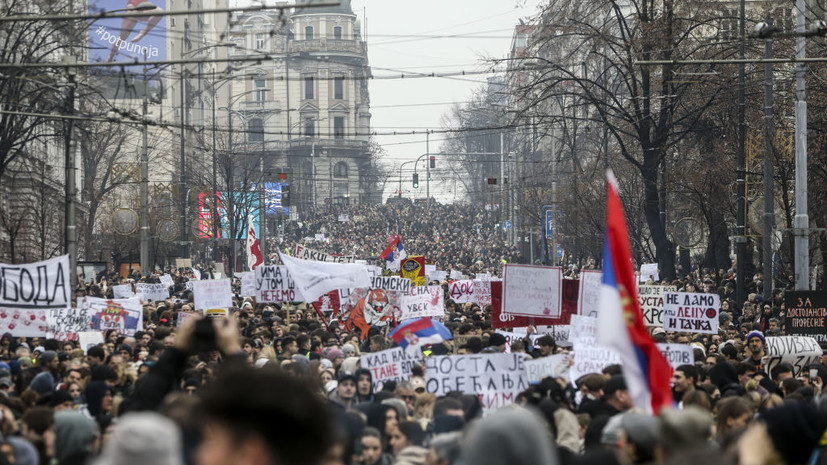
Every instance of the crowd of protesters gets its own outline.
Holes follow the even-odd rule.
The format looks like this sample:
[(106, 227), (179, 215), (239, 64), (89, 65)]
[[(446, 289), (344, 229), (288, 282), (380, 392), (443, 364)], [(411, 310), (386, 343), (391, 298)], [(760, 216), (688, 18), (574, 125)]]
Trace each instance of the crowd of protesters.
[[(770, 302), (751, 292), (746, 302), (735, 302), (731, 271), (697, 270), (670, 284), (685, 292), (718, 292), (722, 302), (719, 333), (708, 335), (651, 330), (656, 342), (692, 344), (695, 362), (675, 368), (673, 379), (674, 408), (652, 417), (634, 409), (621, 366), (613, 365), (575, 380), (547, 377), (518, 395), (515, 403), (484, 416), (479, 398), (458, 392), (440, 396), (426, 392), (424, 366), (415, 365), (410, 381), (388, 382), (375, 392), (370, 371), (360, 367), (360, 354), (394, 347), (386, 328), (371, 327), (367, 334), (348, 333), (333, 317), (326, 321), (309, 305), (264, 305), (239, 295), (238, 281), (228, 319), (211, 321), (188, 317), (178, 326), (178, 313), (193, 313), (192, 294), (185, 284), (192, 272), (170, 269), (175, 280), (169, 300), (144, 304), (144, 328), (130, 337), (108, 330), (101, 344), (82, 349), (78, 343), (39, 338), (0, 337), (0, 464), (274, 464), (415, 465), (424, 464), (688, 464), (703, 460), (710, 464), (805, 465), (824, 462), (820, 449), (826, 445), (827, 406), (822, 391), (827, 374), (827, 356), (802, 370), (783, 362), (766, 371), (766, 336), (785, 334), (783, 293), (777, 292)], [(297, 227), (296, 237), (325, 233), (325, 252), (355, 253), (354, 244), (369, 238), (373, 250), (382, 250), (388, 235), (401, 231), (409, 249), (442, 260), (451, 269), (456, 246), (466, 245), (475, 251), (455, 254), (468, 272), (491, 270), (501, 258), (510, 261), (517, 257), (494, 233), (476, 232), (474, 220), (452, 221), (468, 213), (457, 206), (432, 206), (440, 211), (421, 223), (397, 228), (394, 209), (410, 207), (382, 206), (364, 210), (364, 219), (341, 223), (327, 217)], [(445, 301), (445, 325), (456, 335), (467, 335), (457, 353), (494, 353), (505, 351), (506, 339), (492, 328), (490, 307)], [(571, 344), (548, 335), (530, 338), (544, 329), (530, 327), (524, 340), (512, 340), (509, 350), (529, 359), (570, 351)], [(159, 281), (158, 272), (149, 276), (101, 277), (78, 288), (77, 296), (112, 296), (112, 286), (132, 280)], [(427, 354), (450, 354), (454, 349), (452, 340), (427, 347)], [(760, 276), (755, 276), (754, 291), (761, 291)], [(444, 235), (432, 241), (434, 229)], [(576, 268), (566, 273), (576, 278)]]

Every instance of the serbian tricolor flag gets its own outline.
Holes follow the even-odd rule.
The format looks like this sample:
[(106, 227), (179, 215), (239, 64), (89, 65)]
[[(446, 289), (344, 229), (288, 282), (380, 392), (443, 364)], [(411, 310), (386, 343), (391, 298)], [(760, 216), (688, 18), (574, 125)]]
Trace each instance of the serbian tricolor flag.
[(635, 406), (649, 413), (658, 413), (661, 408), (672, 405), (670, 384), (672, 373), (671, 367), (650, 336), (644, 323), (636, 287), (626, 220), (615, 177), (612, 172), (607, 172), (607, 217), (603, 256), (604, 260), (601, 291), (599, 299), (598, 342), (616, 350), (620, 355), (624, 376)]
[(253, 216), (248, 214), (247, 237), (246, 244), (247, 260), (249, 269), (253, 270), (264, 262), (260, 248), (260, 243), (257, 237), (253, 221)]
[(437, 321), (426, 317), (405, 321), (395, 328), (389, 335), (403, 350), (413, 349), (422, 345), (433, 344), (452, 339), (452, 333), (444, 325)]
[(386, 261), (386, 267), (392, 271), (399, 271), (402, 261), (408, 256), (404, 249), (401, 242), (401, 236), (397, 235), (390, 238), (390, 243), (379, 257)]

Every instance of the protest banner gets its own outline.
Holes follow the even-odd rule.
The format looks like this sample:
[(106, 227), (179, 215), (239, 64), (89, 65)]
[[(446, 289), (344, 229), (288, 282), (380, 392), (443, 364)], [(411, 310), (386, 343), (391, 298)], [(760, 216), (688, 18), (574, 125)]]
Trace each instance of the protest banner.
[(400, 276), (411, 280), (413, 286), (426, 286), (425, 269), (425, 261), (424, 256), (409, 256), (401, 261)]
[(213, 280), (197, 281), (193, 283), (193, 290), (195, 310), (203, 310), (221, 308), (228, 308), (232, 306), (232, 301), (231, 284), (230, 279), (223, 279), (219, 280)]
[(663, 327), (667, 331), (690, 332), (694, 333), (717, 334), (719, 325), (718, 313), (720, 308), (720, 297), (716, 294), (673, 292), (664, 294)]
[(792, 364), (795, 377), (808, 375), (807, 369), (810, 364), (819, 362), (822, 355), (822, 351), (821, 347), (816, 339), (812, 337), (802, 336), (780, 336), (778, 337), (766, 337), (766, 343), (765, 356), (766, 354), (765, 372), (770, 373), (779, 363), (786, 362)]
[(685, 344), (676, 344), (658, 343), (657, 346), (663, 355), (670, 364), (673, 370), (682, 365), (694, 365), (694, 352), (692, 346)]
[(296, 289), (295, 283), (291, 278), (286, 266), (258, 266), (253, 274), (254, 278), (254, 295), (258, 303), (296, 302), (305, 300)]
[(658, 263), (649, 263), (647, 264), (641, 264), (640, 270), (639, 281), (640, 283), (644, 283), (650, 280), (654, 282), (659, 282), (658, 267)]
[(10, 333), (15, 337), (46, 337), (47, 328), (47, 317), (48, 309), (21, 308), (16, 308), (0, 307), (0, 334)]
[(99, 331), (86, 331), (77, 333), (79, 346), (86, 354), (90, 348), (96, 346), (100, 344), (104, 344), (104, 340), (103, 333)]
[(577, 314), (587, 316), (598, 317), (598, 303), (600, 291), (602, 284), (602, 272), (593, 270), (584, 270), (580, 272)]
[(525, 361), (525, 364), (528, 382), (532, 384), (537, 383), (547, 377), (563, 377), (567, 376), (570, 369), (572, 358), (571, 354), (555, 354), (553, 355)]
[(476, 354), (470, 355), (431, 356), (425, 359), (426, 391), (441, 396), (455, 391), (478, 396), (486, 413), (514, 402), (517, 395), (528, 387), (524, 360), (521, 354)]
[(456, 303), (461, 304), (472, 302), (474, 293), (474, 281), (470, 280), (451, 281), (448, 286), (449, 290), (448, 293), (449, 293), (448, 297)]
[(664, 294), (668, 292), (677, 292), (676, 286), (642, 285), (638, 286), (638, 295), (643, 315), (644, 323), (647, 327), (663, 327), (663, 318)]
[(371, 279), (371, 289), (380, 289), (388, 291), (395, 291), (405, 293), (409, 293), (412, 287), (412, 283), (410, 279), (393, 276), (373, 276)]
[(364, 266), (352, 263), (332, 263), (299, 259), (282, 254), (280, 256), (283, 263), (287, 268), (298, 292), (306, 301), (313, 301), (329, 291), (340, 289), (367, 288), (371, 285), (369, 276)]
[(385, 382), (390, 381), (404, 381), (410, 379), (412, 372), (413, 365), (418, 361), (422, 360), (421, 352), (407, 352), (398, 346), (384, 351), (362, 354), (360, 360), (361, 367), (370, 371), (373, 384), (373, 392), (377, 392), (381, 390)]
[(134, 295), (131, 284), (122, 284), (120, 285), (116, 285), (112, 286), (113, 292), (113, 297), (116, 299), (132, 298)]
[(412, 288), (410, 292), (399, 296), (399, 302), (400, 314), (399, 321), (415, 318), (428, 317), (435, 317), (439, 318), (444, 316), (444, 294), (442, 286), (419, 286)]
[(133, 336), (137, 330), (143, 330), (143, 307), (139, 298), (110, 300), (91, 297), (85, 297), (78, 304), (79, 309), (86, 309), (91, 322), (91, 328), (101, 331), (106, 331), (112, 329), (116, 330), (120, 335)]
[(75, 308), (68, 307), (64, 308), (56, 308), (47, 310), (47, 328), (46, 337), (60, 341), (74, 341), (78, 340), (78, 333), (88, 331), (92, 329), (91, 316), (86, 308)]
[(491, 296), (491, 280), (479, 280), (475, 279), (473, 282), (474, 287), (473, 291), (472, 302), (476, 303), (482, 307), (484, 307), (487, 305), (491, 305), (492, 301)]
[(523, 327), (533, 325), (548, 325), (561, 324), (559, 318), (548, 318), (520, 316), (511, 314), (503, 313), (501, 309), (501, 305), (502, 281), (490, 281), (491, 296), (492, 324), (493, 328), (506, 328)]
[(465, 279), (465, 275), (461, 272), (457, 270), (451, 270), (449, 276), (451, 280), (463, 280)]
[(383, 272), (382, 268), (378, 266), (374, 265), (369, 265), (365, 263), (359, 263), (361, 262), (365, 262), (362, 260), (358, 260), (354, 263), (361, 264), (362, 264), (366, 269), (369, 274), (372, 278), (382, 276)]
[(597, 339), (597, 318), (578, 315), (572, 315), (569, 340), (573, 342), (574, 362), (570, 370), (570, 379), (573, 384), (582, 376), (591, 373), (600, 373), (606, 366), (621, 363), (618, 353), (612, 349), (599, 345)]
[(168, 287), (162, 283), (135, 283), (135, 296), (139, 298), (143, 302), (150, 302), (148, 301), (158, 302), (163, 301), (170, 296)]
[(56, 308), (67, 307), (71, 305), (72, 292), (70, 279), (71, 274), (68, 254), (58, 257), (43, 261), (25, 264), (8, 264), (0, 263), (0, 307), (5, 307), (17, 309), (32, 308)]
[(192, 260), (190, 259), (177, 258), (176, 261), (176, 268), (192, 268)]
[(548, 267), (525, 265), (517, 265), (507, 264), (503, 272), (502, 313), (525, 316), (552, 318), (559, 318), (561, 311), (562, 287), (562, 272), (560, 267)]
[(475, 280), (486, 281), (491, 281), (492, 277), (490, 273), (484, 272), (479, 272), (481, 273), (476, 273), (475, 278)]
[(435, 270), (427, 275), (427, 282), (429, 283), (435, 281), (441, 283), (447, 280), (448, 275), (447, 271)]
[(309, 260), (336, 263), (354, 263), (357, 257), (353, 256), (346, 256), (329, 254), (300, 245), (296, 245), (294, 257), (305, 260)]
[(785, 296), (786, 318), (786, 335), (810, 336), (820, 343), (827, 343), (827, 328), (825, 324), (825, 316), (827, 316), (827, 291), (786, 291)]
[(167, 274), (163, 274), (165, 275), (161, 275), (159, 279), (161, 283), (169, 287), (174, 285), (174, 281), (172, 277)]
[(431, 276), (433, 272), (437, 271), (436, 266), (437, 265), (431, 264), (426, 264), (425, 267), (425, 271), (426, 277), (429, 276)]
[[(235, 273), (240, 279), (240, 295), (243, 297), (256, 297), (256, 283), (255, 272), (245, 272), (241, 273)], [(256, 302), (260, 302), (258, 298)], [(260, 266), (256, 268), (260, 268)]]

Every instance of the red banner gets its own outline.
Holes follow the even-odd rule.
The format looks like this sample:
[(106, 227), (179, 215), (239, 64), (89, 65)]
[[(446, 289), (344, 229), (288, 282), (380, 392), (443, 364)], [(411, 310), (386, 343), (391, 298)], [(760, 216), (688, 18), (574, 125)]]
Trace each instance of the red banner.
[(570, 316), (577, 313), (577, 305), (579, 286), (579, 280), (563, 279), (562, 284), (562, 289), (561, 312), (559, 318), (545, 318), (518, 316), (502, 313), (501, 309), (502, 281), (491, 281), (492, 317), (492, 326), (495, 328), (503, 328), (524, 327), (532, 325), (566, 325), (570, 324)]

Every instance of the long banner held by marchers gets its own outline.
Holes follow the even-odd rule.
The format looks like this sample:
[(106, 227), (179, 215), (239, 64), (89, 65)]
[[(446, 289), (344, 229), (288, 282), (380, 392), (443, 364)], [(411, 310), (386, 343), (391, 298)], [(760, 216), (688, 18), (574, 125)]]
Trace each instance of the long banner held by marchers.
[(348, 263), (332, 263), (299, 259), (281, 253), (280, 257), (296, 284), (296, 288), (306, 301), (314, 301), (327, 292), (338, 289), (369, 288), (371, 284), (371, 279), (364, 265)]
[(26, 264), (6, 264), (0, 263), (0, 307), (4, 307), (16, 309), (31, 308), (58, 308), (70, 306), (72, 297), (70, 264), (68, 254), (58, 257), (43, 261)]
[(254, 275), (255, 285), (254, 294), (258, 303), (272, 303), (305, 301), (301, 294), (297, 291), (295, 282), (291, 278), (290, 274), (286, 266), (258, 266), (255, 270)]
[(720, 308), (720, 297), (716, 294), (672, 292), (664, 294), (663, 328), (667, 331), (690, 332), (694, 333), (717, 334), (719, 325), (718, 313)]
[(319, 261), (337, 263), (354, 263), (357, 257), (353, 256), (346, 256), (329, 254), (300, 245), (296, 245), (294, 257), (307, 260)]
[(475, 354), (458, 356), (431, 356), (425, 359), (426, 391), (441, 396), (455, 391), (478, 396), (486, 413), (500, 407), (514, 403), (517, 395), (529, 387), (524, 359), (521, 354)]

